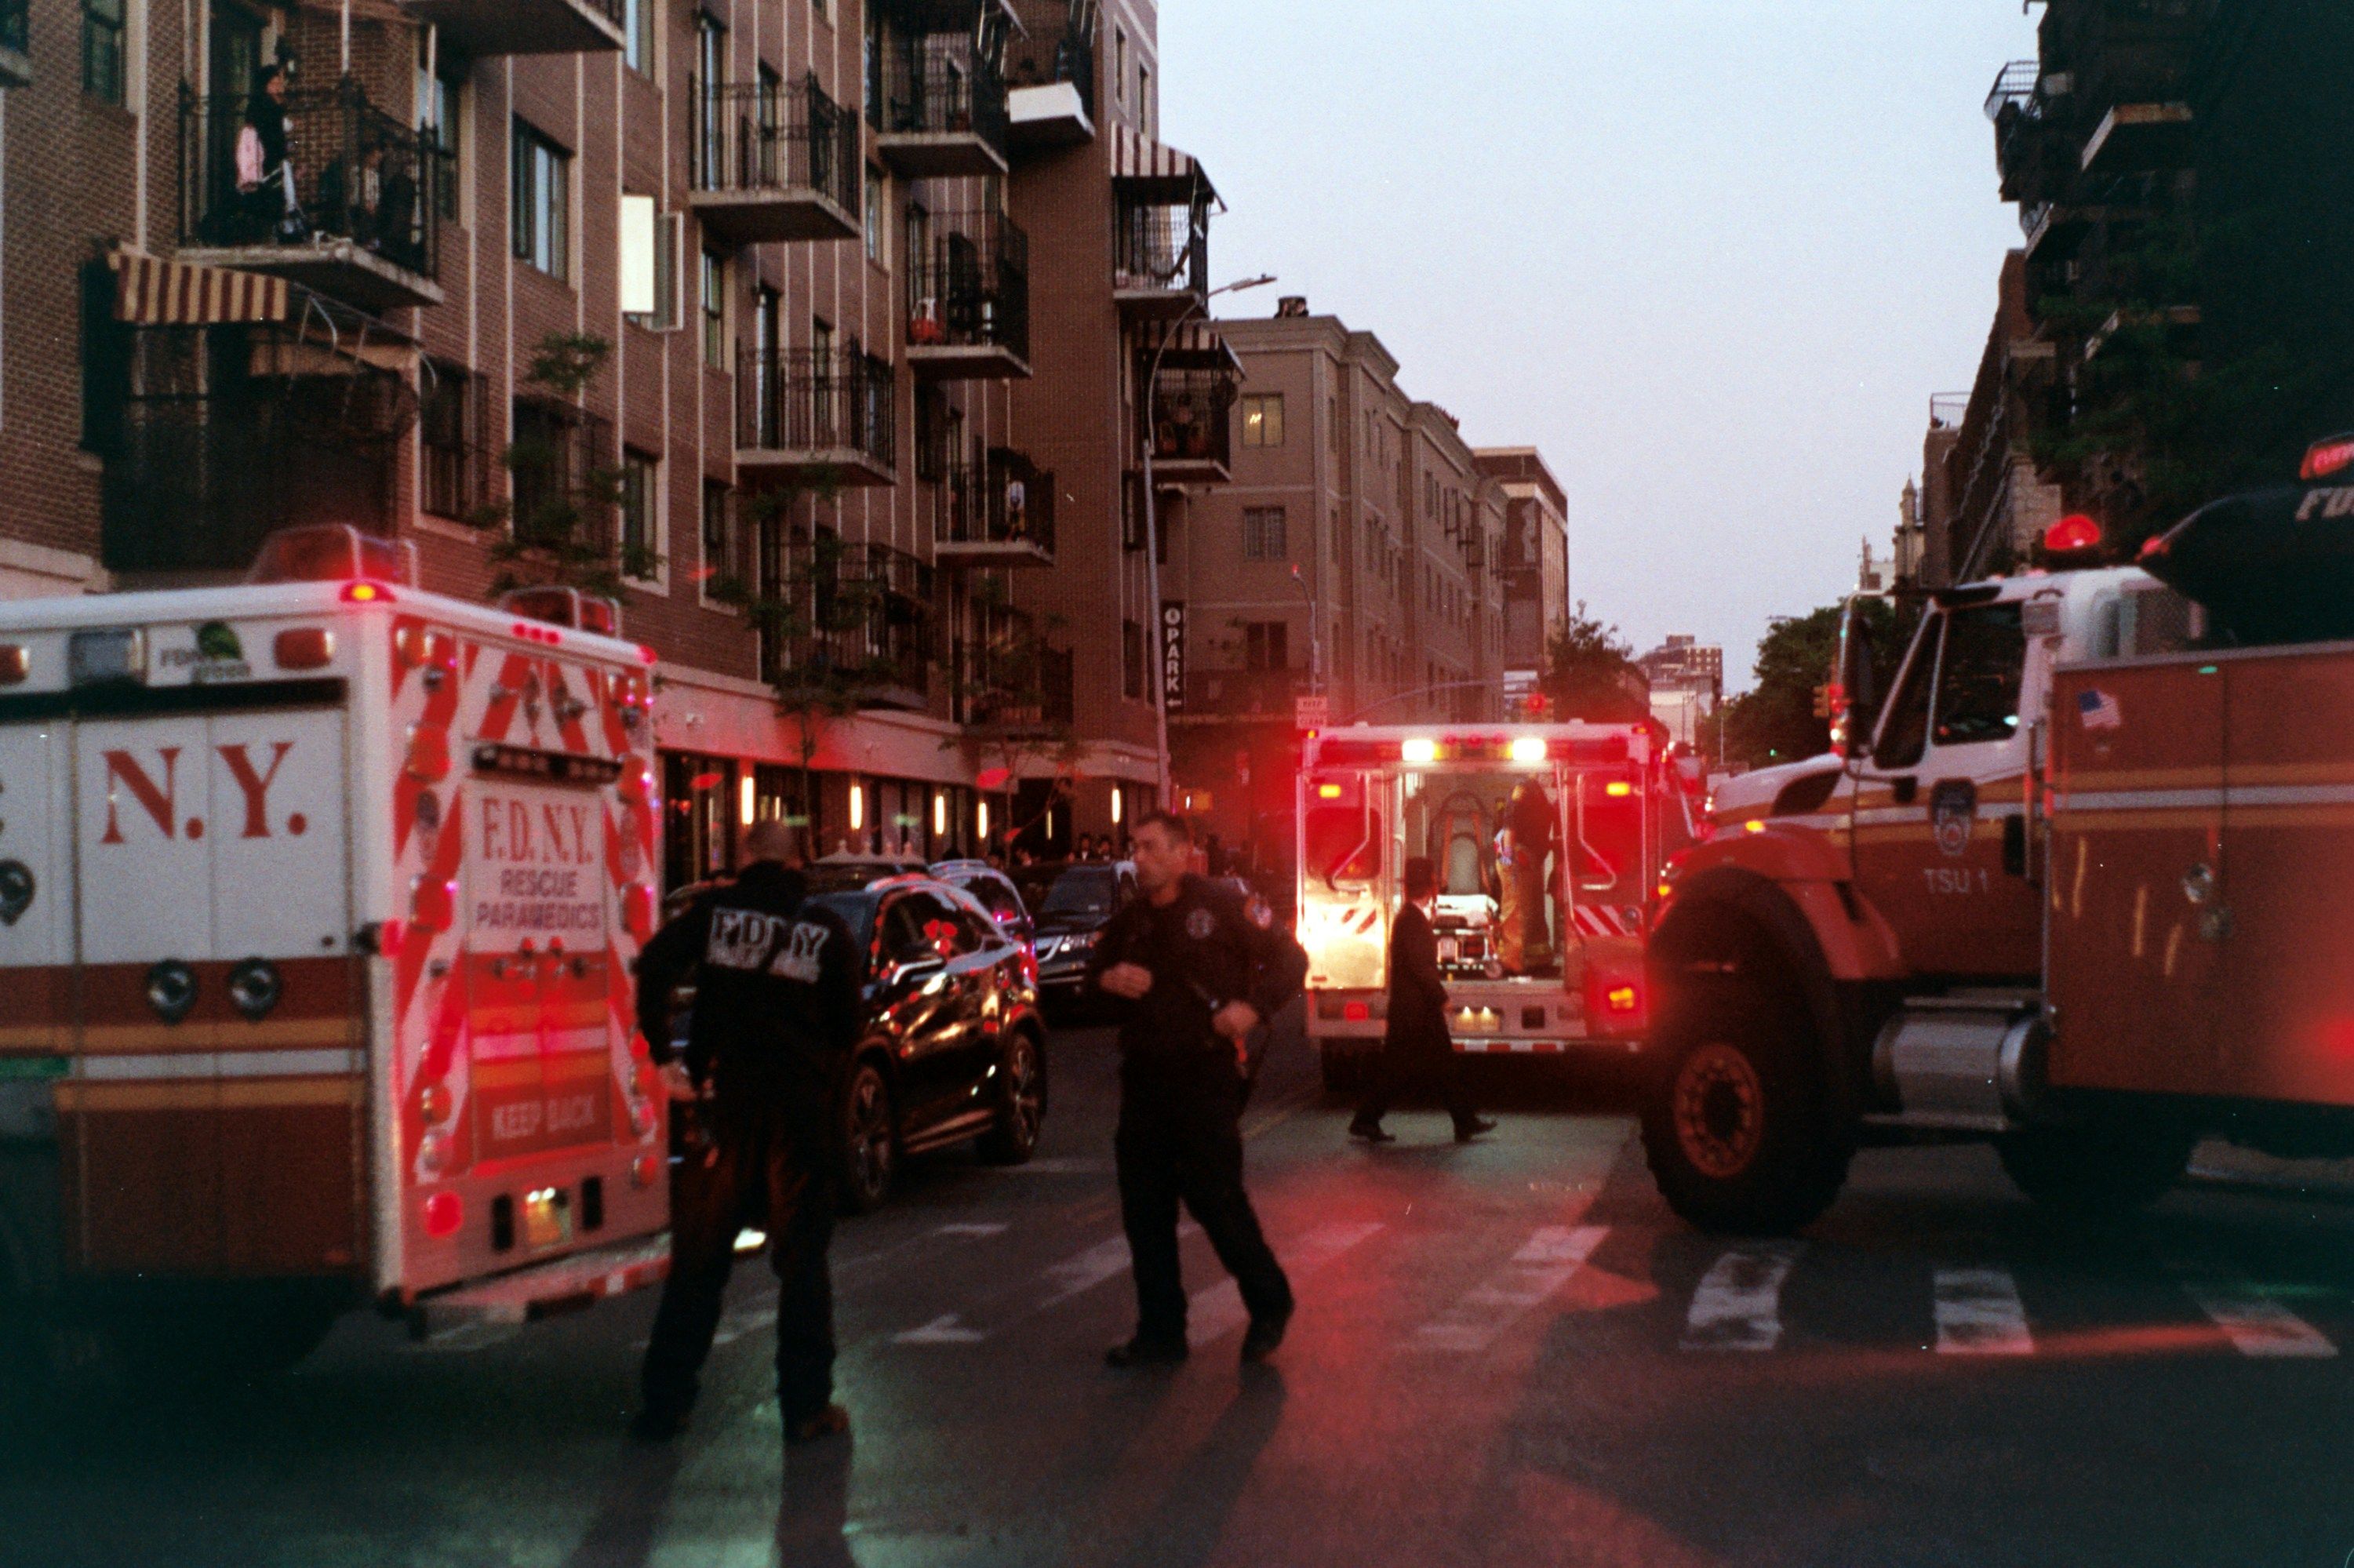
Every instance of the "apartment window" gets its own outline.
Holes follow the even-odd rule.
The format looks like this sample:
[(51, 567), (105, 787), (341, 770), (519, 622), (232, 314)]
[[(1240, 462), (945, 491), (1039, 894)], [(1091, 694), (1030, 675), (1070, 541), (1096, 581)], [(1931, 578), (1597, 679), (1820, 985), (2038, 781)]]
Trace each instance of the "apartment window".
[(1124, 29), (1115, 27), (1114, 81), (1117, 102), (1122, 107), (1127, 107), (1129, 85), (1128, 41)]
[(119, 107), (124, 101), (125, 52), (125, 0), (82, 0), (82, 83), (85, 93)]
[(703, 347), (705, 363), (713, 369), (726, 370), (728, 342), (726, 291), (726, 264), (723, 257), (707, 249), (702, 253), (701, 304), (703, 326)]
[(514, 257), (559, 280), (568, 275), (568, 154), (522, 121), (514, 122), (511, 222)]
[(436, 364), (428, 378), (419, 408), (419, 428), (423, 466), (420, 503), (425, 512), (447, 518), (464, 520), (483, 500), (483, 446), (481, 425), (484, 403), (481, 380), (461, 368)]
[(701, 484), (700, 539), (705, 586), (716, 587), (720, 579), (732, 575), (734, 567), (732, 546), (732, 490), (726, 482), (705, 478)]
[(659, 10), (659, 0), (623, 0), (624, 59), (631, 69), (651, 74), (654, 68), (654, 27)]
[(1132, 620), (1125, 620), (1122, 624), (1124, 694), (1130, 700), (1143, 700), (1146, 694), (1147, 671), (1147, 654), (1145, 630), (1141, 624)]
[(1246, 448), (1280, 448), (1284, 443), (1284, 399), (1281, 394), (1247, 395), (1241, 399), (1243, 443)]
[(1287, 557), (1286, 513), (1282, 507), (1269, 508), (1246, 508), (1243, 514), (1243, 543), (1245, 558), (1252, 560), (1276, 560)]
[(1146, 521), (1145, 516), (1145, 494), (1142, 475), (1131, 471), (1122, 474), (1121, 500), (1122, 547), (1129, 552), (1141, 552), (1145, 547)]
[(1254, 671), (1282, 671), (1290, 668), (1288, 651), (1288, 626), (1284, 621), (1247, 622), (1245, 627), (1246, 668)]
[(884, 172), (877, 165), (868, 164), (864, 188), (864, 243), (868, 260), (878, 265), (887, 265), (885, 251), (887, 204)]
[(620, 475), (619, 502), (624, 572), (635, 578), (652, 579), (659, 574), (658, 460), (638, 450), (624, 448)]
[(1138, 110), (1140, 123), (1144, 135), (1150, 140), (1157, 135), (1157, 118), (1151, 89), (1151, 73), (1140, 60), (1138, 75)]
[(429, 72), (420, 55), (417, 76), (418, 129), (427, 150), (440, 154), (428, 164), (432, 197), (438, 216), (451, 222), (459, 218), (461, 106), (461, 75), (451, 74), (444, 66)]

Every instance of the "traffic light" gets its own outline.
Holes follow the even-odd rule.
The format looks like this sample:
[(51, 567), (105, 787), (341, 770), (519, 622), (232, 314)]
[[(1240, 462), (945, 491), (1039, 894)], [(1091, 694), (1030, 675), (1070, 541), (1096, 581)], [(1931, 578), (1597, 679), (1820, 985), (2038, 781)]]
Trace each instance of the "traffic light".
[(1541, 723), (1548, 720), (1550, 710), (1550, 703), (1546, 694), (1541, 691), (1532, 691), (1525, 698), (1523, 704), (1524, 716), (1528, 722)]

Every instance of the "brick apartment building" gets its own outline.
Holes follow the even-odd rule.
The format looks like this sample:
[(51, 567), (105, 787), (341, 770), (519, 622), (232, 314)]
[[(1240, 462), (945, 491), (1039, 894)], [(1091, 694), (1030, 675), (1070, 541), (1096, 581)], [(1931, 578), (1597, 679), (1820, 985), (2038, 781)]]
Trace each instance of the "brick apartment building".
[(1501, 486), (1507, 508), (1500, 568), (1504, 592), (1502, 653), (1507, 690), (1516, 697), (1531, 689), (1546, 661), (1549, 639), (1568, 610), (1570, 600), (1567, 504), (1564, 492), (1535, 448), (1481, 449), (1475, 455), (1481, 471)]
[[(740, 827), (764, 814), (807, 821), (819, 846), (960, 852), (1028, 815), (1042, 840), (1101, 827), (1155, 787), (1134, 457), (1147, 429), (1165, 436), (1188, 496), (1218, 483), (1233, 366), (1204, 328), (1212, 186), (1193, 161), (1158, 144), (1154, 7), (1130, 0), (353, 0), (348, 5), (0, 0), (0, 592), (16, 595), (234, 579), (278, 528), (338, 521), (414, 543), (427, 588), (482, 598), (504, 577), (620, 577), (629, 634), (656, 648), (673, 884), (731, 864)], [(286, 67), (286, 181), (242, 178), (249, 103), (266, 66)], [(857, 676), (853, 704), (782, 701), (846, 669)], [(1044, 812), (1055, 768), (1077, 775), (1077, 823)], [(1140, 348), (1175, 338), (1158, 395), (1140, 387)]]
[(1551, 519), (1562, 516), (1559, 492), (1532, 450), (1484, 453), (1466, 444), (1452, 416), (1401, 388), (1398, 364), (1376, 337), (1288, 298), (1273, 318), (1220, 321), (1218, 334), (1245, 376), (1235, 411), (1231, 483), (1193, 496), (1169, 532), (1163, 596), (1183, 613), (1182, 690), (1170, 713), (1174, 781), (1227, 846), (1262, 867), (1288, 863), (1296, 748), (1294, 699), (1320, 690), (1334, 723), (1480, 722), (1502, 718), (1514, 489), (1549, 489)]

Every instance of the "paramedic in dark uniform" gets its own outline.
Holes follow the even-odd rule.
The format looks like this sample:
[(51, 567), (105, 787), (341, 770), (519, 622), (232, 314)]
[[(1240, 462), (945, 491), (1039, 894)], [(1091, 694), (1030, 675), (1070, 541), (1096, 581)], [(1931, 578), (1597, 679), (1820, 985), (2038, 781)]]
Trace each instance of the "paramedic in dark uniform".
[(1105, 927), (1088, 968), (1088, 985), (1119, 1000), (1122, 1091), (1115, 1149), (1124, 1224), (1132, 1255), (1140, 1316), (1135, 1335), (1107, 1356), (1116, 1368), (1172, 1362), (1184, 1359), (1187, 1298), (1181, 1279), (1177, 1227), (1181, 1200), (1200, 1224), (1237, 1286), (1251, 1319), (1241, 1348), (1245, 1361), (1263, 1361), (1279, 1346), (1295, 1306), (1288, 1282), (1265, 1239), (1245, 1190), (1239, 1116), (1245, 1096), (1251, 1033), (1300, 993), (1308, 961), (1296, 942), (1275, 930), (1265, 905), (1188, 874), (1192, 836), (1182, 817), (1155, 811), (1135, 825), (1132, 855), (1142, 895), (1119, 911)]
[[(777, 1384), (787, 1442), (803, 1442), (847, 1430), (847, 1414), (832, 1401), (834, 1351), (827, 1254), (837, 1201), (832, 1186), (833, 1102), (841, 1068), (854, 1043), (859, 1015), (859, 962), (848, 927), (833, 912), (808, 903), (791, 832), (779, 821), (763, 821), (746, 834), (747, 866), (733, 884), (707, 893), (648, 941), (637, 963), (639, 1025), (675, 1097), (699, 1097), (708, 1140), (687, 1155), (673, 1188), (673, 1261), (642, 1367), (643, 1405), (632, 1430), (642, 1440), (664, 1441), (684, 1429), (719, 1318), (738, 1232), (749, 1224), (766, 1230), (779, 1288), (777, 1314)], [(673, 1060), (668, 1021), (671, 990), (694, 970), (697, 986), (684, 1061)]]
[(1429, 913), (1438, 890), (1435, 862), (1425, 857), (1405, 862), (1402, 904), (1393, 926), (1388, 955), (1388, 992), (1384, 1052), (1373, 1067), (1363, 1100), (1347, 1129), (1350, 1135), (1377, 1144), (1394, 1140), (1380, 1125), (1394, 1100), (1411, 1085), (1435, 1082), (1459, 1142), (1467, 1142), (1495, 1128), (1496, 1123), (1478, 1116), (1469, 1097), (1460, 1057), (1455, 1052), (1446, 1012), (1447, 991)]

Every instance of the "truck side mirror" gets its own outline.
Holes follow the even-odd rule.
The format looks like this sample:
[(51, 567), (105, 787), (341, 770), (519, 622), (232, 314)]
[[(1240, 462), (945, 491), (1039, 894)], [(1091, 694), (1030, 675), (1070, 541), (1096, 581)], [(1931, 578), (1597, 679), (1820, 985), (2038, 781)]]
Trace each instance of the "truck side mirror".
[(1879, 706), (1875, 642), (1870, 623), (1863, 618), (1863, 600), (1860, 599), (1849, 602), (1842, 619), (1836, 674), (1839, 694), (1832, 715), (1833, 747), (1859, 760), (1868, 756)]

